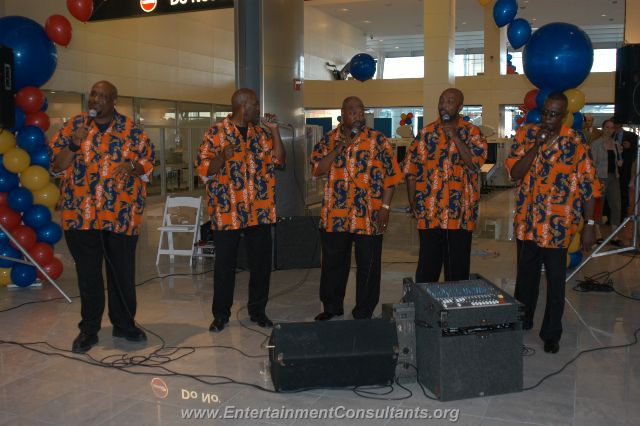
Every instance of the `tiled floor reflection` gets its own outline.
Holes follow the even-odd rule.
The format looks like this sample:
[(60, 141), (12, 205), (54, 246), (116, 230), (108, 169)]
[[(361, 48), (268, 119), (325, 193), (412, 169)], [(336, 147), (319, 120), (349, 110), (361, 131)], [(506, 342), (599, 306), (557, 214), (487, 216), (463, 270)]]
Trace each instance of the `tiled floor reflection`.
[[(149, 203), (144, 231), (136, 255), (138, 283), (161, 274), (179, 274), (172, 277), (148, 282), (138, 288), (138, 320), (148, 331), (150, 341), (144, 345), (114, 340), (106, 314), (98, 345), (85, 357), (66, 353), (77, 333), (80, 303), (66, 304), (49, 285), (40, 289), (0, 290), (0, 311), (30, 301), (53, 300), (0, 313), (0, 340), (28, 343), (40, 352), (69, 355), (72, 359), (30, 351), (11, 344), (0, 344), (0, 425), (65, 425), (106, 424), (110, 425), (237, 424), (345, 424), (364, 423), (339, 419), (309, 420), (277, 419), (207, 420), (185, 419), (183, 410), (267, 408), (328, 408), (369, 409), (401, 408), (458, 409), (457, 423), (465, 425), (507, 425), (520, 424), (623, 425), (640, 424), (640, 346), (584, 354), (579, 360), (532, 391), (443, 403), (426, 399), (416, 384), (407, 385), (413, 396), (403, 400), (380, 401), (362, 398), (347, 390), (321, 390), (290, 394), (266, 393), (247, 384), (271, 388), (270, 377), (264, 373), (264, 330), (252, 328), (246, 310), (248, 273), (242, 272), (237, 275), (236, 305), (228, 328), (218, 335), (207, 332), (211, 319), (212, 261), (196, 262), (192, 270), (181, 258), (172, 265), (165, 259), (157, 269), (155, 259), (162, 204), (158, 199)], [(525, 334), (525, 344), (535, 350), (535, 354), (524, 359), (524, 380), (527, 387), (560, 368), (580, 350), (606, 345), (618, 345), (632, 340), (632, 330), (640, 326), (638, 303), (610, 293), (576, 293), (569, 286), (560, 353), (553, 355), (544, 353), (537, 332), (543, 311), (539, 309), (535, 329)], [(511, 190), (497, 190), (482, 196), (481, 213), (472, 248), (472, 268), (512, 294), (515, 281), (515, 247), (510, 220), (514, 205)], [(419, 244), (414, 222), (401, 211), (407, 200), (402, 186), (394, 200), (390, 225), (384, 243), (381, 303), (400, 300), (403, 277), (413, 275)], [(318, 298), (319, 269), (273, 271), (271, 295), (279, 295), (269, 302), (268, 313), (274, 321), (310, 321), (321, 310)], [(164, 370), (138, 366), (126, 372), (80, 362), (99, 360), (136, 363), (161, 347), (163, 341), (166, 347), (182, 347), (172, 357), (184, 356), (163, 365)], [(628, 267), (612, 276), (617, 289), (624, 294), (640, 289), (638, 259), (633, 259)], [(64, 242), (55, 248), (66, 269), (59, 282), (70, 295), (77, 295), (73, 265)], [(593, 260), (584, 270), (588, 275), (622, 266), (629, 256), (609, 256)], [(408, 420), (370, 419), (367, 424), (450, 424), (449, 420)], [(182, 375), (162, 377), (169, 391), (164, 399), (152, 393), (151, 378), (177, 372)], [(354, 302), (354, 269), (350, 281), (344, 310), (350, 311)], [(408, 394), (398, 388), (385, 398), (397, 398)], [(199, 375), (206, 383), (199, 382), (188, 375)], [(165, 358), (155, 357), (153, 361), (162, 362)], [(545, 295), (541, 290), (541, 307)]]

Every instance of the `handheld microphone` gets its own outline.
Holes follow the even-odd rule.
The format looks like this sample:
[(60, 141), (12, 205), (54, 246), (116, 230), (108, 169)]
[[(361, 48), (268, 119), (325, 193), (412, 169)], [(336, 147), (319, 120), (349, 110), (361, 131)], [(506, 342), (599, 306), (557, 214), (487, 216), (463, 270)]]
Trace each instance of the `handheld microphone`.
[(446, 122), (450, 122), (452, 119), (452, 117), (448, 114), (443, 114), (441, 117), (442, 121)]
[(97, 115), (97, 111), (94, 109), (90, 109), (88, 112), (87, 126), (90, 126), (93, 122), (95, 119)]
[(260, 123), (264, 123), (266, 122), (271, 123), (275, 123), (281, 126), (290, 126), (290, 124), (286, 123), (283, 122), (272, 117), (260, 116), (259, 119)]

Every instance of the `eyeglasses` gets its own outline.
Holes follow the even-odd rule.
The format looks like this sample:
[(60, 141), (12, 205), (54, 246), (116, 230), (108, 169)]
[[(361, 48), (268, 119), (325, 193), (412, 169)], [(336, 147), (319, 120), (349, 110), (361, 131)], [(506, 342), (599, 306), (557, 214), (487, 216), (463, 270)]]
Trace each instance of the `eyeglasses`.
[(555, 111), (546, 109), (542, 109), (541, 114), (543, 116), (548, 116), (551, 118), (555, 118), (565, 113), (562, 111)]

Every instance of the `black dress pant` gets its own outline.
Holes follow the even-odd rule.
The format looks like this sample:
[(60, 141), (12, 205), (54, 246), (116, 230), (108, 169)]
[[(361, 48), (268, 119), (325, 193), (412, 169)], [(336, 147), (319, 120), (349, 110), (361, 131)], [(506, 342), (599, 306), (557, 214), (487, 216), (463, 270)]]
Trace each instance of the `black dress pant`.
[(242, 233), (244, 236), (247, 253), (247, 259), (250, 272), (248, 304), (248, 311), (250, 316), (264, 314), (268, 299), (272, 258), (272, 246), (271, 225), (259, 225), (237, 230), (213, 231), (213, 239), (216, 249), (216, 253), (214, 265), (214, 291), (212, 307), (213, 317), (226, 319), (230, 318), (234, 295), (238, 247)]
[(135, 253), (138, 237), (106, 231), (90, 230), (67, 230), (65, 234), (65, 239), (75, 264), (81, 301), (81, 319), (79, 327), (82, 333), (93, 334), (100, 330), (102, 317), (105, 306), (105, 299), (103, 275), (103, 259), (106, 266), (108, 305), (108, 312), (111, 323), (116, 327), (126, 330), (132, 330), (135, 326), (134, 320), (137, 307), (135, 285)]
[(542, 248), (532, 241), (517, 240), (517, 274), (515, 292), (514, 297), (525, 306), (524, 328), (532, 328), (533, 320), (538, 298), (541, 273), (541, 266), (544, 262), (547, 280), (547, 292), (544, 317), (539, 335), (542, 340), (558, 342), (562, 334), (562, 319), (565, 301), (565, 287), (567, 248)]
[(416, 283), (438, 282), (443, 264), (445, 281), (469, 280), (470, 270), (470, 256), (472, 236), (472, 232), (465, 230), (429, 229), (419, 231), (419, 237), (420, 243), (418, 264), (416, 272)]
[(381, 275), (381, 256), (383, 235), (361, 235), (344, 232), (328, 232), (321, 230), (322, 253), (320, 287), (320, 298), (323, 304), (324, 311), (335, 314), (341, 314), (345, 311), (343, 305), (351, 264), (351, 256), (352, 246), (355, 242), (355, 256), (357, 268), (356, 277), (356, 304), (352, 311), (354, 319), (370, 319), (379, 300)]

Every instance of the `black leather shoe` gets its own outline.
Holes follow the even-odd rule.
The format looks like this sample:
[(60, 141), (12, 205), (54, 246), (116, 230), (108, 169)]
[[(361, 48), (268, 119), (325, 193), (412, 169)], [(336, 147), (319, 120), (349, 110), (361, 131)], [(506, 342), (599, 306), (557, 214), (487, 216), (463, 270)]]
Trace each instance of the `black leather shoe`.
[(255, 323), (259, 326), (264, 328), (268, 328), (273, 327), (273, 322), (263, 313), (263, 314), (250, 315), (250, 320)]
[(214, 332), (219, 332), (223, 330), (225, 326), (228, 322), (228, 318), (223, 318), (219, 317), (221, 318), (214, 318), (214, 319), (210, 325), (209, 330), (209, 331)]
[(331, 319), (337, 316), (339, 316), (343, 315), (343, 312), (337, 313), (333, 313), (325, 311), (319, 314), (315, 317), (315, 321), (326, 321)]
[(141, 330), (137, 326), (130, 329), (126, 329), (114, 326), (111, 335), (114, 337), (121, 337), (131, 342), (147, 342), (147, 335)]
[(544, 351), (548, 353), (557, 353), (559, 350), (559, 344), (557, 341), (547, 340), (544, 344)]
[(93, 345), (98, 344), (98, 338), (97, 334), (89, 334), (81, 332), (76, 338), (73, 342), (72, 347), (72, 353), (85, 353), (91, 349)]

